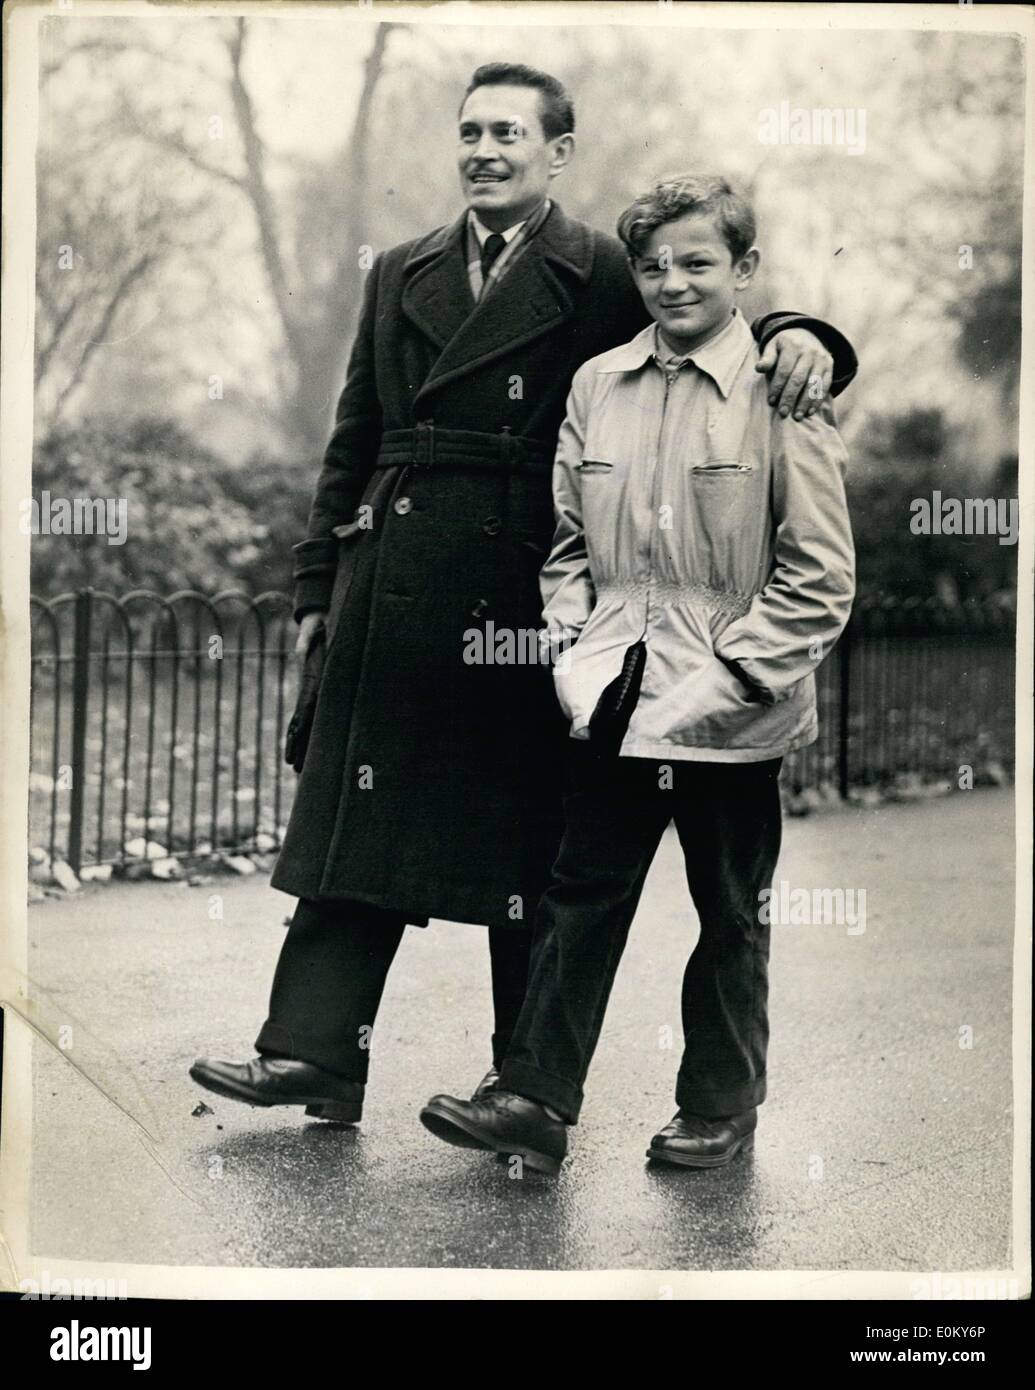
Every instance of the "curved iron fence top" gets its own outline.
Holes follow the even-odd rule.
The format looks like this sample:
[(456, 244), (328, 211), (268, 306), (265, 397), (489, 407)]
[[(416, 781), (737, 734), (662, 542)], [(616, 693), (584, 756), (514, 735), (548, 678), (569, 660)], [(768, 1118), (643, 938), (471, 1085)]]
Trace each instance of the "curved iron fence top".
[[(131, 589), (120, 596), (88, 587), (47, 598), (34, 594), (30, 595), (31, 620), (37, 615), (46, 615), (51, 631), (55, 631), (56, 615), (88, 598), (94, 616), (100, 617), (99, 608), (106, 614), (117, 614), (131, 652), (140, 633), (130, 619), (151, 610), (149, 628), (162, 621), (168, 622), (174, 642), (178, 647), (181, 634), (190, 621), (189, 612), (204, 613), (212, 624), (212, 635), (224, 636), (231, 617), (238, 631), (250, 624), (255, 628), (260, 644), (264, 644), (271, 625), (279, 618), (290, 619), (294, 606), (289, 595), (279, 590), (265, 590), (255, 596), (242, 589), (226, 589), (211, 595), (195, 589), (180, 589), (167, 596), (148, 588)], [(196, 632), (199, 624), (196, 618), (193, 625)]]
[[(35, 626), (36, 615), (46, 614), (49, 635), (46, 645), (57, 645), (57, 616), (88, 599), (98, 629), (105, 628), (105, 645), (111, 642), (101, 615), (118, 615), (128, 654), (133, 655), (149, 633), (153, 645), (157, 628), (167, 622), (173, 650), (182, 650), (187, 632), (194, 638), (200, 631), (202, 613), (211, 625), (210, 635), (225, 639), (253, 628), (258, 649), (265, 651), (270, 632), (282, 623), (280, 640), (291, 621), (293, 609), (291, 595), (271, 588), (254, 595), (239, 587), (221, 590), (212, 595), (196, 589), (180, 589), (167, 596), (149, 588), (134, 588), (121, 596), (88, 587), (47, 598), (30, 594), (31, 626)], [(1008, 593), (951, 604), (936, 596), (900, 598), (870, 593), (857, 599), (841, 646), (849, 644), (854, 637), (945, 636), (959, 635), (1012, 640), (1016, 622), (1016, 596)]]
[[(146, 587), (133, 588), (120, 596), (89, 586), (48, 596), (31, 592), (30, 603), (40, 607), (51, 607), (72, 603), (83, 594), (116, 605), (146, 599), (162, 605), (190, 600), (211, 609), (232, 601), (245, 607), (279, 606), (289, 614), (293, 608), (291, 595), (283, 590), (270, 589), (254, 594), (240, 588), (223, 589), (211, 594), (192, 588), (179, 589), (167, 595)], [(867, 593), (856, 596), (853, 612), (857, 615), (877, 609), (887, 612), (911, 612), (919, 610), (935, 615), (950, 615), (980, 612), (1008, 615), (1012, 619), (1016, 613), (1016, 594), (1012, 591), (1002, 591), (983, 598), (971, 597), (952, 604), (937, 596), (908, 595), (904, 598), (878, 593)]]
[[(40, 599), (35, 596), (30, 596), (30, 629), (34, 628), (33, 615), (33, 605), (41, 620), (45, 621), (54, 643), (55, 650), (60, 648), (60, 627), (53, 607), (55, 600), (49, 601)], [(34, 656), (33, 660), (40, 660)]]
[(260, 646), (264, 648), (268, 625), (268, 618), (276, 615), (267, 615), (263, 610), (263, 605), (274, 597), (282, 601), (284, 617), (288, 615), (293, 607), (287, 595), (274, 590), (263, 591), (259, 596), (253, 596), (242, 590), (231, 589), (221, 591), (212, 598), (215, 605), (230, 601), (240, 602), (245, 609), (244, 622), (254, 621)]
[(252, 595), (244, 589), (234, 588), (220, 590), (213, 594), (207, 594), (202, 590), (187, 588), (177, 590), (167, 595), (146, 587), (140, 587), (128, 590), (122, 595), (116, 595), (104, 590), (87, 586), (48, 596), (30, 592), (30, 604), (45, 608), (72, 603), (84, 595), (116, 605), (121, 605), (139, 600), (149, 600), (161, 606), (191, 600), (212, 609), (223, 603), (233, 601), (247, 608), (278, 605), (286, 612), (291, 612), (293, 607), (290, 595), (282, 590), (270, 589)]

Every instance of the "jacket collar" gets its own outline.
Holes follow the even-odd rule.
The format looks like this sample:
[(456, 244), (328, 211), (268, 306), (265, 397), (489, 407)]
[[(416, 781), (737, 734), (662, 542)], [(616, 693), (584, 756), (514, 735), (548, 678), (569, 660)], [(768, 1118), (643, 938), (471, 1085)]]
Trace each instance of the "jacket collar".
[(573, 313), (574, 303), (570, 277), (584, 283), (591, 276), (594, 250), (590, 228), (566, 216), (555, 202), (544, 222), (488, 298), (475, 309), (468, 282), (465, 245), (467, 210), (453, 223), (430, 234), (412, 248), (403, 266), (402, 312), (442, 351), (421, 391), (473, 369), (549, 331)]
[(663, 365), (666, 361), (691, 362), (714, 381), (724, 398), (728, 398), (734, 382), (747, 354), (754, 346), (754, 338), (741, 312), (737, 309), (726, 327), (700, 348), (677, 358), (659, 341), (656, 324), (650, 324), (630, 341), (609, 353), (607, 363), (599, 368), (600, 373), (629, 372), (638, 370), (651, 358)]

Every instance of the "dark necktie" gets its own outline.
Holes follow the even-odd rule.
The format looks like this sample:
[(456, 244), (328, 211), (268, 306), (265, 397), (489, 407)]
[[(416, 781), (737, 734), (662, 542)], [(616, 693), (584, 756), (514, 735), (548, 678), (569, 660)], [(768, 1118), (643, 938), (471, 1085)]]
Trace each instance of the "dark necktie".
[(483, 244), (481, 251), (481, 270), (483, 285), (491, 268), (502, 252), (506, 244), (504, 237), (497, 233), (490, 233)]

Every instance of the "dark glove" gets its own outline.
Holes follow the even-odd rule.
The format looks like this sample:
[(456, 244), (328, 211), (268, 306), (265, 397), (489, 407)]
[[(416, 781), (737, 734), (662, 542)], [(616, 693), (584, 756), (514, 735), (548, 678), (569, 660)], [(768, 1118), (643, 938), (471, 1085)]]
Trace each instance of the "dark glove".
[(620, 673), (601, 693), (589, 723), (590, 741), (592, 747), (602, 753), (617, 753), (624, 738), (639, 696), (646, 659), (646, 645), (642, 640), (627, 648)]
[(302, 771), (311, 732), (324, 665), (326, 649), (326, 628), (321, 625), (316, 631), (306, 654), (299, 693), (295, 709), (288, 726), (285, 744), (285, 760), (298, 773)]

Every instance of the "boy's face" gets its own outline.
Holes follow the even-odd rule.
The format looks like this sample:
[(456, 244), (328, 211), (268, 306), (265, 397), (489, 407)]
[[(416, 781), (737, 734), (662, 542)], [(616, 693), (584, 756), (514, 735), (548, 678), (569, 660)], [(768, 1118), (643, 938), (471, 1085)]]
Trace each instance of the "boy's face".
[(634, 278), (648, 311), (658, 324), (663, 338), (679, 355), (700, 346), (727, 324), (733, 311), (736, 294), (747, 287), (759, 263), (759, 252), (753, 247), (736, 262), (711, 214), (694, 213), (654, 229), (639, 255), (631, 260)]

